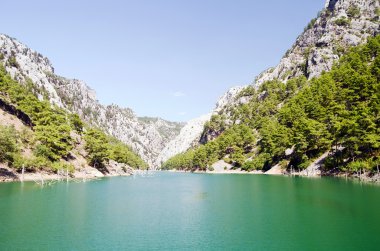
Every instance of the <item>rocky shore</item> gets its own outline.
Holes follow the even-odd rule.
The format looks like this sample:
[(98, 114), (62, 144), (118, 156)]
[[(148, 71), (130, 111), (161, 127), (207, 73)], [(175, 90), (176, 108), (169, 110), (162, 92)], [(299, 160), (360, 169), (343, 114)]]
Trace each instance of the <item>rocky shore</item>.
[(63, 170), (57, 173), (44, 171), (28, 172), (22, 173), (10, 168), (3, 164), (0, 164), (0, 182), (6, 182), (29, 181), (33, 181), (37, 183), (42, 184), (46, 181), (50, 181), (54, 180), (58, 181), (67, 180), (71, 180), (75, 179), (80, 180), (88, 180), (105, 177), (128, 176), (132, 175), (134, 172), (134, 170), (128, 166), (112, 161), (110, 161), (102, 171), (102, 172), (95, 168), (88, 166), (76, 170), (70, 173)]
[(169, 170), (169, 172), (189, 173), (206, 174), (248, 174), (271, 175), (293, 176), (304, 177), (315, 178), (326, 177), (334, 177), (351, 179), (356, 180), (363, 182), (370, 183), (376, 183), (380, 184), (380, 173), (373, 174), (367, 172), (359, 173), (351, 173), (337, 172), (333, 173), (329, 172), (321, 172), (313, 174), (302, 171), (296, 171), (290, 172), (286, 170), (279, 168), (276, 166), (266, 172), (258, 170), (252, 171), (245, 171), (240, 169), (218, 170), (212, 170), (214, 171), (206, 170), (207, 171), (201, 170)]

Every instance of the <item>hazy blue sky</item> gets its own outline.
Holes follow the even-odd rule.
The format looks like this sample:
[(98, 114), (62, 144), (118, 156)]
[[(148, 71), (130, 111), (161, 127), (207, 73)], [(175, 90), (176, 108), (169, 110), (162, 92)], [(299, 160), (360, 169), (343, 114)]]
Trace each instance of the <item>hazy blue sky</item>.
[(4, 33), (16, 38), (49, 58), (52, 62), (57, 73), (65, 77), (81, 79), (87, 82), (89, 86), (96, 90), (99, 100), (105, 104), (115, 103), (122, 106), (131, 108), (140, 116), (159, 116), (169, 120), (184, 121), (208, 112), (213, 108), (217, 98), (232, 86), (248, 84), (263, 70), (278, 63), (284, 53), (292, 44), (310, 20), (323, 8), (325, 0), (256, 0), (147, 0), (125, 1), (109, 0), (105, 1), (71, 0), (59, 1), (43, 0), (3, 1), (1, 7), (0, 33)]

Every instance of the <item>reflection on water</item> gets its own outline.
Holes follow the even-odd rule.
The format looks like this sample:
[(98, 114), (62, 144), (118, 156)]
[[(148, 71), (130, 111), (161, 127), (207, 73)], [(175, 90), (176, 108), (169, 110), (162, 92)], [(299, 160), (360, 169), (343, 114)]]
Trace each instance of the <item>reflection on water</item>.
[(307, 249), (322, 250), (373, 250), (380, 244), (378, 222), (380, 222), (380, 188), (339, 179), (307, 179), (296, 177), (274, 177), (262, 175), (210, 175), (157, 172), (143, 172), (129, 177), (105, 178), (89, 182), (74, 181), (55, 183), (42, 188), (33, 182), (0, 184), (0, 250), (18, 249), (47, 250), (61, 249), (66, 250), (175, 250), (179, 249), (200, 250), (303, 250)]

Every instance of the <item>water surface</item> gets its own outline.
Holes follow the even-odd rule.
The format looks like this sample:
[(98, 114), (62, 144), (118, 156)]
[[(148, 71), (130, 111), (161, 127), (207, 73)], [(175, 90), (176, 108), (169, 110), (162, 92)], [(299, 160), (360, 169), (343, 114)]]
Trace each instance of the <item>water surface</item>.
[(380, 187), (339, 179), (328, 178), (316, 179), (281, 177), (258, 175), (216, 175), (171, 173), (161, 172), (149, 177), (130, 177), (108, 178), (84, 183), (64, 182), (41, 188), (33, 183), (16, 183), (0, 184), (0, 250), (180, 250), (380, 250)]

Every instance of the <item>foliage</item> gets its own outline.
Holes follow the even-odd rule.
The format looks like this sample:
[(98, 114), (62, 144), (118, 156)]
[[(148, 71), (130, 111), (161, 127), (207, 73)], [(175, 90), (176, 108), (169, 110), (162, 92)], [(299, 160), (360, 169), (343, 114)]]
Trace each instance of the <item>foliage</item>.
[(335, 24), (339, 26), (348, 26), (350, 24), (350, 20), (348, 18), (343, 16), (344, 17), (341, 17), (335, 20)]
[(45, 158), (38, 156), (39, 157), (33, 156), (27, 157), (20, 154), (16, 154), (14, 160), (11, 164), (12, 167), (20, 171), (23, 167), (26, 171), (35, 171), (45, 169), (51, 170), (52, 164), (53, 163)]
[(85, 148), (88, 153), (89, 164), (97, 168), (102, 169), (107, 161), (111, 159), (116, 161), (120, 163), (124, 163), (134, 168), (138, 168), (143, 169), (147, 168), (147, 164), (133, 152), (129, 147), (113, 138), (109, 137), (101, 131), (96, 129), (89, 129), (85, 134), (84, 138), (86, 142), (86, 146)]
[[(367, 44), (352, 48), (334, 65), (331, 71), (309, 81), (304, 77), (293, 78), (285, 83), (275, 80), (263, 83), (256, 92), (252, 92), (249, 103), (237, 106), (230, 113), (231, 120), (241, 124), (227, 128), (213, 141), (172, 158), (162, 165), (164, 169), (176, 168), (183, 169), (204, 168), (214, 161), (222, 159), (228, 154), (228, 161), (236, 166), (240, 166), (245, 170), (267, 169), (272, 165), (278, 163), (282, 166), (297, 169), (305, 169), (312, 161), (328, 150), (332, 154), (325, 160), (324, 170), (342, 170), (355, 171), (359, 169), (374, 170), (378, 168), (380, 145), (380, 36), (368, 39)], [(250, 132), (252, 136), (246, 141), (241, 138), (235, 138), (227, 135), (242, 135), (238, 132), (244, 131), (245, 135)], [(285, 154), (286, 150), (292, 148), (291, 154)]]
[(317, 18), (313, 18), (304, 29), (304, 31), (306, 31), (312, 28), (312, 26), (313, 28), (317, 20)]
[[(9, 74), (5, 71), (4, 67), (0, 66), (0, 91), (3, 101), (11, 104), (17, 109), (26, 114), (32, 121), (34, 125), (33, 130), (27, 129), (16, 132), (14, 128), (0, 127), (0, 162), (9, 161), (11, 166), (17, 169), (25, 168), (31, 170), (45, 169), (56, 172), (58, 170), (67, 168), (73, 170), (71, 166), (67, 167), (62, 160), (67, 159), (74, 146), (72, 136), (72, 131), (76, 131), (80, 136), (83, 132), (84, 124), (77, 114), (70, 114), (66, 111), (62, 109), (52, 105), (47, 101), (42, 101), (37, 98), (36, 93), (44, 94), (45, 98), (49, 96), (43, 89), (39, 88), (29, 80), (24, 84), (20, 84), (11, 78)], [(107, 136), (102, 132), (91, 128), (85, 135), (87, 149), (89, 152), (89, 160), (92, 165), (103, 165), (106, 160), (113, 159), (124, 163), (136, 168), (146, 168), (147, 166), (129, 147)], [(32, 149), (33, 156), (26, 157), (21, 155), (18, 143), (24, 148)]]
[(220, 135), (217, 139), (199, 147), (195, 150), (191, 150), (173, 157), (163, 164), (163, 169), (183, 169), (187, 170), (198, 169), (205, 170), (207, 167), (228, 154), (230, 155), (230, 161), (237, 166), (243, 165), (245, 161), (244, 153), (248, 152), (255, 143), (256, 139), (252, 130), (247, 125), (235, 125), (228, 129)]
[(10, 56), (12, 57), (9, 57), (8, 62), (8, 64), (12, 67), (19, 68), (19, 65), (15, 57), (14, 56)]
[(0, 162), (8, 161), (12, 161), (13, 155), (20, 150), (17, 144), (17, 140), (18, 136), (16, 131), (14, 127), (0, 125)]
[(55, 162), (51, 164), (51, 168), (56, 174), (59, 171), (67, 172), (69, 173), (73, 173), (75, 169), (73, 165), (71, 164), (69, 164), (65, 162)]
[(205, 129), (204, 131), (209, 133), (214, 132), (212, 133), (217, 133), (225, 130), (226, 129), (225, 118), (224, 116), (218, 115), (212, 115), (211, 120), (206, 122), (204, 127)]
[(357, 6), (350, 6), (347, 12), (348, 17), (353, 18), (359, 17), (360, 15), (360, 8)]
[(70, 114), (69, 118), (71, 127), (80, 134), (83, 132), (84, 124), (82, 120), (80, 118), (78, 114)]
[(93, 129), (89, 129), (86, 133), (84, 138), (86, 142), (86, 146), (85, 148), (88, 153), (88, 156), (89, 164), (95, 167), (100, 167), (104, 165), (104, 162), (108, 160), (108, 154), (109, 146), (107, 143), (108, 141), (106, 135), (99, 130)]
[(114, 138), (109, 138), (109, 158), (116, 161), (120, 163), (124, 163), (134, 168), (143, 169), (147, 169), (148, 165), (138, 156), (132, 151), (130, 147), (119, 141)]
[(244, 170), (248, 171), (257, 170), (264, 170), (268, 168), (268, 165), (271, 160), (270, 155), (266, 153), (262, 153), (258, 155), (254, 158), (255, 159), (249, 161), (244, 164), (243, 169)]

